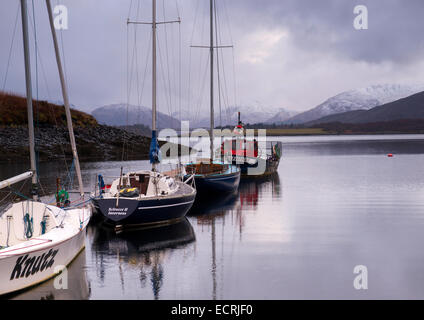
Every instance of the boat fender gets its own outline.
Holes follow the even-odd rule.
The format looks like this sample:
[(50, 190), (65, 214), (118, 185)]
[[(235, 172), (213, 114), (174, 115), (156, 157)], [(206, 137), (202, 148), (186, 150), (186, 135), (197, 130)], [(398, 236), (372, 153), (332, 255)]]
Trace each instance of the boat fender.
[(58, 202), (59, 202), (61, 207), (65, 207), (69, 206), (70, 203), (69, 198), (69, 194), (66, 190), (62, 189), (57, 194)]

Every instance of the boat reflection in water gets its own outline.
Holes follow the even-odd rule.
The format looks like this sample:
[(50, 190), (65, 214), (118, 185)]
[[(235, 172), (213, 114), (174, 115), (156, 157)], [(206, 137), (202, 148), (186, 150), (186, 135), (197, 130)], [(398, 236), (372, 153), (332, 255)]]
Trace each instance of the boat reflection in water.
[(240, 208), (246, 207), (252, 209), (257, 209), (259, 199), (266, 199), (267, 202), (270, 199), (280, 199), (281, 195), (281, 187), (278, 172), (270, 175), (258, 178), (245, 179), (241, 181), (240, 186)]
[[(87, 279), (86, 270), (86, 252), (84, 249), (67, 268), (67, 276), (63, 273), (43, 283), (32, 288), (11, 296), (7, 297), (12, 300), (87, 300), (90, 296), (90, 285)], [(67, 278), (67, 289), (63, 284), (63, 280)], [(61, 287), (64, 289), (56, 289), (55, 286), (59, 288)]]
[[(224, 197), (216, 199), (214, 197), (202, 198), (202, 201), (196, 201), (187, 216), (195, 218), (199, 227), (200, 233), (210, 233), (211, 267), (210, 266), (212, 286), (211, 299), (215, 300), (223, 298), (223, 284), (219, 286), (222, 282), (224, 254), (224, 235), (229, 233), (225, 228), (237, 228), (239, 239), (242, 243), (243, 228), (245, 224), (245, 215), (251, 212), (256, 213), (259, 202), (264, 197), (275, 197), (279, 198), (281, 191), (278, 172), (264, 177), (241, 180), (238, 191), (234, 193), (228, 194)], [(229, 219), (230, 225), (226, 220)]]
[(189, 244), (194, 242), (196, 238), (193, 228), (187, 218), (185, 218), (179, 222), (159, 227), (136, 229), (129, 229), (117, 234), (110, 228), (102, 227), (92, 228), (93, 238), (92, 250), (98, 263), (99, 275), (100, 280), (104, 285), (107, 266), (110, 263), (115, 264), (117, 259), (119, 267), (119, 275), (122, 289), (126, 288), (124, 273), (124, 269), (129, 268), (133, 269), (135, 268), (139, 269), (139, 279), (141, 283), (141, 287), (145, 287), (149, 276), (154, 299), (159, 299), (160, 295), (160, 290), (163, 284), (164, 276), (164, 270), (163, 265), (166, 259), (171, 253), (172, 250), (185, 248)]

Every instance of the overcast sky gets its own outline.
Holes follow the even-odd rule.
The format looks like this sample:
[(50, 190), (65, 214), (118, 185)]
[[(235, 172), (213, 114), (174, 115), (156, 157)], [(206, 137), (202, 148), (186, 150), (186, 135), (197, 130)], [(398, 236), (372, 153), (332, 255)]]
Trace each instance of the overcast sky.
[[(328, 98), (343, 91), (383, 83), (423, 83), (424, 69), (424, 2), (419, 0), (216, 0), (218, 13), (219, 41), (222, 45), (234, 44), (234, 48), (222, 49), (219, 54), (222, 101), (224, 105), (255, 105), (279, 107), (300, 111), (314, 107)], [(151, 20), (151, 0), (52, 0), (52, 5), (63, 4), (68, 8), (68, 30), (61, 31), (71, 103), (87, 111), (102, 105), (125, 102), (129, 91), (131, 104), (151, 105), (150, 37), (152, 29), (145, 25), (126, 25), (127, 18), (147, 21)], [(192, 112), (205, 112), (208, 104), (208, 49), (190, 48), (190, 45), (207, 45), (209, 41), (209, 0), (157, 0), (158, 20), (182, 18), (182, 23), (158, 26), (159, 47), (158, 52), (159, 110), (168, 113), (178, 110), (179, 106)], [(15, 22), (17, 23), (5, 90), (25, 94), (20, 12), (18, 0), (1, 0), (0, 5), (0, 90), (3, 86)], [(38, 94), (41, 99), (60, 100), (60, 89), (45, 4), (43, 0), (34, 0), (38, 50)], [(366, 5), (368, 9), (368, 30), (356, 30), (353, 26), (355, 5)], [(27, 0), (30, 11), (32, 61), (34, 93), (36, 97), (34, 38), (32, 0)], [(128, 82), (127, 70), (131, 70), (132, 80)]]

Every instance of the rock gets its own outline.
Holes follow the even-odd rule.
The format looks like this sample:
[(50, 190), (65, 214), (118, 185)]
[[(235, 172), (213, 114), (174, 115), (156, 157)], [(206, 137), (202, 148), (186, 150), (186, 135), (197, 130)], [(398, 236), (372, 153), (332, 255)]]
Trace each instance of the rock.
[[(122, 160), (122, 150), (125, 149), (124, 160), (135, 160), (148, 159), (148, 155), (150, 143), (150, 138), (145, 137), (116, 128), (103, 125), (88, 127), (75, 127), (74, 130), (79, 157), (81, 161), (93, 161)], [(36, 128), (35, 133), (36, 150), (41, 161), (53, 160), (57, 160), (65, 158), (72, 159), (72, 154), (68, 132), (66, 127), (46, 127)], [(14, 127), (6, 126), (8, 127), (0, 127), (0, 161), (17, 161), (24, 162), (29, 161), (28, 138), (28, 129), (22, 126)], [(123, 148), (124, 141), (130, 144), (130, 148)]]

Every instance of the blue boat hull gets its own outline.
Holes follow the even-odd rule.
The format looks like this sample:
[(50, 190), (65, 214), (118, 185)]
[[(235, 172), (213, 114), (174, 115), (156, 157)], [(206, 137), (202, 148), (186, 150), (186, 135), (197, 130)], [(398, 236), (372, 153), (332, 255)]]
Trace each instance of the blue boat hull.
[(118, 202), (118, 206), (116, 206), (117, 201), (116, 198), (100, 199), (93, 199), (94, 207), (102, 213), (106, 223), (114, 225), (131, 226), (137, 227), (138, 226), (168, 223), (173, 221), (177, 221), (185, 217), (187, 213), (192, 206), (196, 195), (195, 193), (189, 195), (174, 198), (170, 197), (166, 197), (153, 199), (143, 199), (143, 200), (124, 198), (120, 198)]
[(199, 196), (204, 196), (210, 193), (229, 192), (233, 192), (238, 189), (239, 184), (240, 180), (240, 171), (225, 174), (201, 175), (196, 175), (194, 176), (197, 192)]

